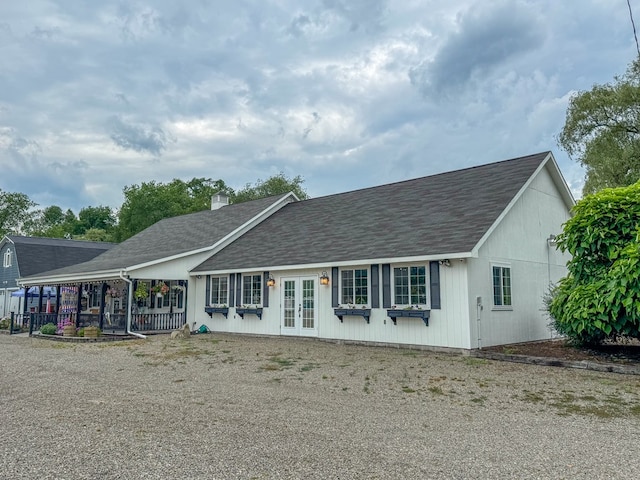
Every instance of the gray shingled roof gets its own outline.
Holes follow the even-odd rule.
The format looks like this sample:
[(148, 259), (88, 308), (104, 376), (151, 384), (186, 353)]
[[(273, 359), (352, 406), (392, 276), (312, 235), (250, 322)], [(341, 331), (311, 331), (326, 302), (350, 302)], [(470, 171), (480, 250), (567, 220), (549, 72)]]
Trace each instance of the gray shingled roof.
[(286, 195), (278, 195), (257, 200), (225, 206), (215, 210), (208, 210), (161, 220), (148, 228), (114, 247), (110, 250), (88, 262), (45, 273), (49, 275), (60, 275), (77, 274), (124, 269), (131, 266), (172, 256), (211, 246)]
[(114, 243), (83, 241), (51, 238), (29, 237), (10, 235), (6, 237), (14, 244), (19, 271), (21, 276), (35, 275), (46, 271), (65, 267), (90, 260), (113, 247)]
[(548, 155), (549, 151), (538, 154), (421, 178), (292, 203), (195, 268), (192, 272), (254, 268), (321, 263), (470, 252)]

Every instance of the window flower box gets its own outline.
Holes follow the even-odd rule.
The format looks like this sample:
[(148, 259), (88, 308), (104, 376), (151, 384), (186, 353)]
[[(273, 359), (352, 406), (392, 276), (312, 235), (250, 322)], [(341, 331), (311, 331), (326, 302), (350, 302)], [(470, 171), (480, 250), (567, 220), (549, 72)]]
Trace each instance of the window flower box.
[(229, 307), (223, 307), (205, 306), (205, 311), (209, 316), (213, 318), (213, 314), (216, 313), (221, 314), (226, 318), (228, 318)]
[(387, 316), (393, 321), (394, 325), (397, 325), (397, 318), (401, 317), (406, 318), (419, 318), (423, 320), (427, 327), (430, 315), (430, 310), (414, 309), (388, 309), (387, 312)]
[(339, 319), (343, 323), (343, 316), (362, 316), (367, 323), (370, 323), (371, 308), (335, 308), (334, 313)]
[(247, 314), (251, 314), (256, 316), (260, 319), (262, 319), (263, 309), (262, 307), (254, 308), (241, 307), (237, 307), (236, 312), (240, 317), (244, 319), (244, 315)]

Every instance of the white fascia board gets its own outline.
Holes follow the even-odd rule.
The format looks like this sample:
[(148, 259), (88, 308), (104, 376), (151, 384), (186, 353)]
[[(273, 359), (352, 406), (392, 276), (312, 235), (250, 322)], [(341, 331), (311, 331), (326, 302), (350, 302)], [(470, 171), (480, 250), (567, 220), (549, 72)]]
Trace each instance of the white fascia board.
[[(482, 246), (491, 235), (521, 197), (541, 171), (547, 167), (550, 162), (555, 165), (555, 159), (550, 151), (546, 158), (542, 161), (537, 169), (531, 174), (529, 178), (508, 204), (499, 216), (474, 247), (472, 251), (474, 257), (478, 257), (478, 252)], [(559, 188), (561, 195), (563, 191)]]
[(169, 261), (187, 257), (196, 254), (207, 252), (216, 253), (234, 241), (242, 235), (253, 228), (292, 201), (298, 201), (296, 196), (291, 192), (286, 195), (225, 236), (213, 245), (163, 258), (127, 267), (128, 271), (149, 267)]
[(401, 257), (366, 259), (335, 262), (330, 261), (321, 263), (271, 266), (257, 266), (249, 268), (236, 269), (214, 270), (191, 272), (188, 273), (192, 277), (199, 275), (236, 273), (243, 273), (261, 271), (266, 271), (273, 272), (306, 269), (327, 269), (333, 267), (339, 267), (360, 265), (381, 264), (396, 264), (422, 262), (448, 259), (450, 260), (457, 259), (464, 260), (462, 259), (478, 257), (471, 252), (462, 252), (460, 253), (442, 254), (421, 256)]
[(105, 280), (111, 280), (120, 278), (120, 272), (126, 272), (122, 269), (117, 270), (101, 271), (76, 274), (57, 275), (49, 276), (35, 276), (22, 278), (18, 279), (18, 283), (22, 286), (28, 285), (29, 286), (46, 285), (72, 283), (77, 283), (86, 281)]
[(549, 162), (546, 164), (549, 170), (549, 172), (558, 190), (568, 209), (571, 210), (576, 203), (576, 201), (564, 177), (561, 172), (557, 163), (554, 157), (550, 154), (551, 158)]

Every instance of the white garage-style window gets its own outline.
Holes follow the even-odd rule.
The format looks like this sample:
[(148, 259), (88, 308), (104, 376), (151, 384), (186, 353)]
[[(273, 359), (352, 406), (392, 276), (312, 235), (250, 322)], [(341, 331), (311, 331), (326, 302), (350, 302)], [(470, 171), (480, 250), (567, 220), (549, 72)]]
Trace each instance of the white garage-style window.
[(210, 305), (228, 305), (228, 276), (219, 276), (217, 277), (211, 277), (210, 282)]
[(496, 309), (510, 309), (512, 305), (511, 269), (510, 266), (500, 265), (492, 265), (493, 300), (493, 304)]
[(425, 265), (413, 265), (409, 266), (394, 267), (393, 272), (393, 296), (395, 305), (400, 306), (414, 305), (423, 306), (427, 306), (428, 302), (427, 291), (427, 269)]
[(12, 263), (12, 254), (11, 250), (7, 249), (4, 254), (3, 257), (3, 267), (11, 267)]
[(341, 304), (367, 305), (369, 303), (368, 280), (368, 271), (367, 267), (362, 269), (345, 269), (341, 270)]
[(242, 278), (243, 304), (248, 305), (260, 305), (262, 300), (262, 275), (259, 274), (255, 275), (243, 275)]

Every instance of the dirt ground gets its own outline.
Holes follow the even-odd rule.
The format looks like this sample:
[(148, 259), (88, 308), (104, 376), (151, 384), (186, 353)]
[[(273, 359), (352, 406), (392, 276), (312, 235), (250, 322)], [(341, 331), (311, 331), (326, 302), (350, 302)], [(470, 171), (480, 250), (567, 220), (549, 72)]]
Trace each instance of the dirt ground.
[(559, 339), (553, 340), (527, 343), (485, 348), (484, 350), (508, 354), (522, 355), (552, 358), (573, 361), (579, 361), (586, 360), (607, 363), (620, 363), (627, 364), (640, 363), (640, 342), (633, 341), (609, 343), (595, 348), (583, 348), (571, 345), (568, 341)]

